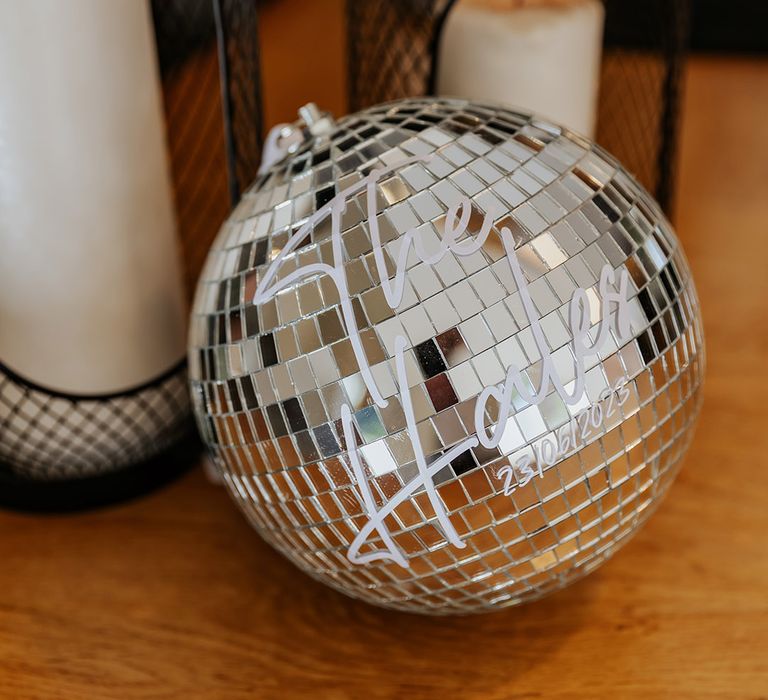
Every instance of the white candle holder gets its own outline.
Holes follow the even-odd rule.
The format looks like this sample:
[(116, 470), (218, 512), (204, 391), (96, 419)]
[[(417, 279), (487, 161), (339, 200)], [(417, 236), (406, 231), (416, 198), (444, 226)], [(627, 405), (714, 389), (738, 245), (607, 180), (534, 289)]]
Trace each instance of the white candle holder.
[[(145, 306), (150, 314), (161, 304), (171, 325), (182, 331), (177, 353), (159, 335), (169, 331), (162, 324), (147, 334), (127, 330), (128, 319), (117, 313), (103, 326), (88, 320), (89, 309), (68, 305), (76, 311), (62, 321), (99, 327), (81, 342), (87, 354), (108, 335), (128, 334), (124, 340), (112, 340), (116, 350), (126, 349), (131, 368), (112, 352), (104, 357), (103, 367), (97, 367), (98, 352), (84, 359), (67, 348), (44, 347), (50, 326), (44, 312), (27, 326), (41, 329), (32, 340), (0, 344), (0, 506), (29, 510), (74, 510), (129, 498), (165, 483), (196, 462), (199, 446), (190, 413), (183, 330), (186, 314), (175, 242), (169, 247), (158, 240), (155, 257), (169, 252), (174, 259), (158, 266), (165, 274), (164, 290), (177, 286), (170, 299), (156, 298), (157, 285), (144, 278), (141, 285), (153, 290)], [(150, 54), (156, 47), (159, 61), (148, 73), (150, 93), (162, 85), (161, 131), (166, 139), (173, 198), (168, 224), (174, 216), (186, 263), (186, 288), (191, 290), (203, 256), (241, 186), (255, 176), (260, 150), (260, 97), (255, 0), (195, 0), (191, 2), (163, 1), (147, 4), (146, 16), (124, 30), (138, 35), (134, 65), (147, 59), (141, 26), (150, 26)], [(115, 17), (103, 12), (103, 24), (87, 24), (82, 30), (95, 32), (103, 43), (106, 59), (113, 60), (108, 35)], [(46, 33), (51, 17), (28, 14), (24, 32)], [(101, 263), (97, 250), (80, 247), (84, 272)], [(111, 283), (93, 291), (94, 306), (120, 289)], [(40, 259), (52, 270), (44, 277), (52, 278), (63, 262), (41, 252)], [(151, 161), (162, 148), (142, 153), (144, 179), (150, 176)], [(62, 46), (61, 58), (72, 57), (73, 64), (82, 58), (72, 47)], [(136, 6), (110, 8), (136, 19)], [(44, 361), (32, 362), (17, 350), (37, 352)], [(71, 231), (62, 228), (65, 249), (72, 248)], [(122, 154), (104, 152), (104, 158), (124, 163)], [(79, 7), (92, 19), (102, 7)], [(87, 132), (81, 121), (72, 118), (72, 129)], [(94, 100), (105, 94), (93, 80)], [(36, 89), (47, 99), (46, 82)], [(0, 175), (11, 179), (17, 174), (11, 169)], [(6, 295), (5, 308), (16, 302)], [(50, 322), (62, 324), (61, 314)], [(79, 341), (75, 330), (69, 340)]]
[[(687, 47), (690, 0), (651, 0), (642, 3), (623, 0), (603, 0), (605, 23), (599, 79), (595, 141), (618, 157), (651, 193), (668, 213), (672, 204), (681, 76)], [(387, 0), (347, 0), (349, 108), (353, 111), (393, 99), (440, 94), (440, 53), (449, 22), (463, 0)], [(491, 5), (514, 23), (514, 12), (530, 13), (532, 8), (552, 11), (551, 26), (532, 26), (531, 49), (526, 55), (513, 54), (517, 63), (528, 61), (531, 72), (541, 71), (543, 62), (560, 58), (556, 47), (535, 49), (542, 31), (562, 44), (565, 36), (555, 20), (558, 8), (565, 14), (575, 3), (564, 0), (489, 0), (483, 3), (473, 0), (471, 5)], [(499, 89), (477, 95), (478, 84), (492, 80), (494, 76), (478, 75), (473, 94), (445, 93), (445, 96), (499, 101)], [(520, 75), (523, 68), (519, 65), (504, 70), (496, 66), (500, 83)], [(517, 102), (511, 106), (538, 112), (545, 107)], [(562, 63), (544, 67), (563, 73)], [(557, 119), (565, 115), (544, 113), (544, 117)], [(501, 40), (497, 35), (487, 37), (488, 43)], [(574, 50), (586, 51), (574, 40)], [(531, 86), (523, 86), (523, 94), (530, 94)], [(576, 123), (568, 125), (583, 133)], [(573, 58), (583, 62), (583, 54)]]

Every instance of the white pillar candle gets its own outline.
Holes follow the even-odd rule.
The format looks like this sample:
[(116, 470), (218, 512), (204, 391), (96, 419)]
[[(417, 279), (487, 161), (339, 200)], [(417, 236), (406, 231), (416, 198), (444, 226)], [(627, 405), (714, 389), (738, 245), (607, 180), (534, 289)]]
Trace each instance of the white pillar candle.
[(185, 354), (185, 313), (153, 30), (148, 2), (137, 0), (0, 0), (0, 360), (20, 375), (47, 387), (71, 393), (112, 392), (142, 384), (177, 363)]
[(600, 0), (459, 0), (448, 15), (440, 43), (437, 82), (437, 94), (491, 101), (532, 111), (590, 137), (594, 134), (599, 81), (604, 10)]

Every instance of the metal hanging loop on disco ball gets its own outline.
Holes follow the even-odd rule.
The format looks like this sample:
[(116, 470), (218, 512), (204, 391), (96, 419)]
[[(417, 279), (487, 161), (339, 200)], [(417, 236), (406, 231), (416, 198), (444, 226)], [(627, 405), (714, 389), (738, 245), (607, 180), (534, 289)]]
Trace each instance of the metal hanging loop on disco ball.
[(284, 124), (278, 124), (271, 129), (265, 141), (261, 164), (259, 168), (258, 174), (263, 175), (278, 162), (287, 156), (295, 152), (304, 143), (313, 138), (330, 133), (335, 126), (335, 122), (330, 114), (320, 111), (314, 103), (309, 103), (299, 108), (299, 113), (302, 123)]

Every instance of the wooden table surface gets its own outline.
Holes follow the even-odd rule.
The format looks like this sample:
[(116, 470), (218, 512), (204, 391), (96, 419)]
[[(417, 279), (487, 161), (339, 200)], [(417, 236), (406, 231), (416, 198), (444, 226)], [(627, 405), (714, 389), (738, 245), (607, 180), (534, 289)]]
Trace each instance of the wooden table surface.
[(708, 352), (705, 408), (686, 465), (666, 502), (637, 537), (596, 573), (548, 599), (519, 608), (471, 618), (432, 619), (383, 611), (346, 598), (307, 578), (258, 539), (220, 488), (209, 484), (199, 469), (150, 497), (107, 510), (62, 518), (0, 514), (0, 696), (7, 698), (99, 699), (104, 698), (422, 698), (649, 698), (768, 698), (768, 210), (768, 61), (697, 59), (690, 65), (676, 221), (697, 281), (704, 312)]

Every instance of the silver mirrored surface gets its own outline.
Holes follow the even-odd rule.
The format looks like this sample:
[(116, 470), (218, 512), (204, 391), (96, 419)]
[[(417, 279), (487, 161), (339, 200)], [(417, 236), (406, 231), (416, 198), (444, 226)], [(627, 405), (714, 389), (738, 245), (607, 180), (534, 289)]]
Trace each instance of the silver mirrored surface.
[[(528, 601), (561, 587), (599, 565), (643, 523), (674, 478), (696, 422), (703, 371), (703, 339), (695, 289), (679, 243), (656, 204), (613, 158), (581, 137), (518, 112), (455, 100), (413, 99), (376, 107), (340, 120), (334, 132), (304, 147), (258, 179), (220, 231), (201, 277), (194, 306), (189, 350), (193, 396), (200, 429), (237, 501), (260, 533), (302, 569), (339, 590), (379, 605), (435, 614), (471, 612)], [(405, 370), (421, 448), (429, 464), (476, 431), (472, 419), (478, 394), (516, 365), (532, 388), (539, 383), (543, 361), (498, 235), (507, 226), (556, 370), (566, 381), (574, 379), (567, 304), (578, 287), (599, 310), (598, 283), (602, 266), (629, 271), (632, 338), (622, 343), (612, 336), (587, 366), (585, 393), (579, 405), (567, 405), (553, 392), (533, 407), (515, 393), (499, 447), (469, 449), (433, 475), (442, 507), (466, 547), (451, 546), (423, 487), (401, 501), (386, 521), (407, 568), (387, 559), (358, 565), (347, 557), (352, 542), (368, 520), (362, 489), (353, 471), (340, 415), (349, 406), (365, 480), (378, 507), (392, 500), (417, 474), (413, 436), (407, 429), (394, 359), (397, 336), (406, 338)], [(257, 284), (309, 216), (375, 168), (389, 168), (376, 185), (377, 220), (384, 262), (392, 276), (405, 233), (415, 228), (425, 252), (439, 248), (449, 206), (468, 197), (473, 204), (468, 231), (478, 231), (488, 211), (495, 225), (483, 246), (470, 256), (447, 255), (431, 266), (409, 252), (402, 300), (394, 310), (387, 303), (375, 261), (365, 191), (349, 199), (341, 221), (343, 268), (361, 343), (386, 407), (373, 398), (356, 360), (336, 287), (326, 275), (304, 276), (261, 305), (251, 303)], [(329, 220), (316, 224), (280, 267), (278, 279), (308, 264), (335, 261)], [(578, 412), (587, 410), (596, 424), (560, 456), (551, 452)], [(609, 417), (605, 397), (621, 382), (623, 401)], [(524, 457), (532, 474), (517, 472), (508, 480), (503, 468)], [(382, 550), (382, 539), (373, 532), (361, 552)], [(429, 156), (427, 161), (397, 166), (412, 155)], [(491, 405), (485, 416), (486, 426), (498, 419)]]

